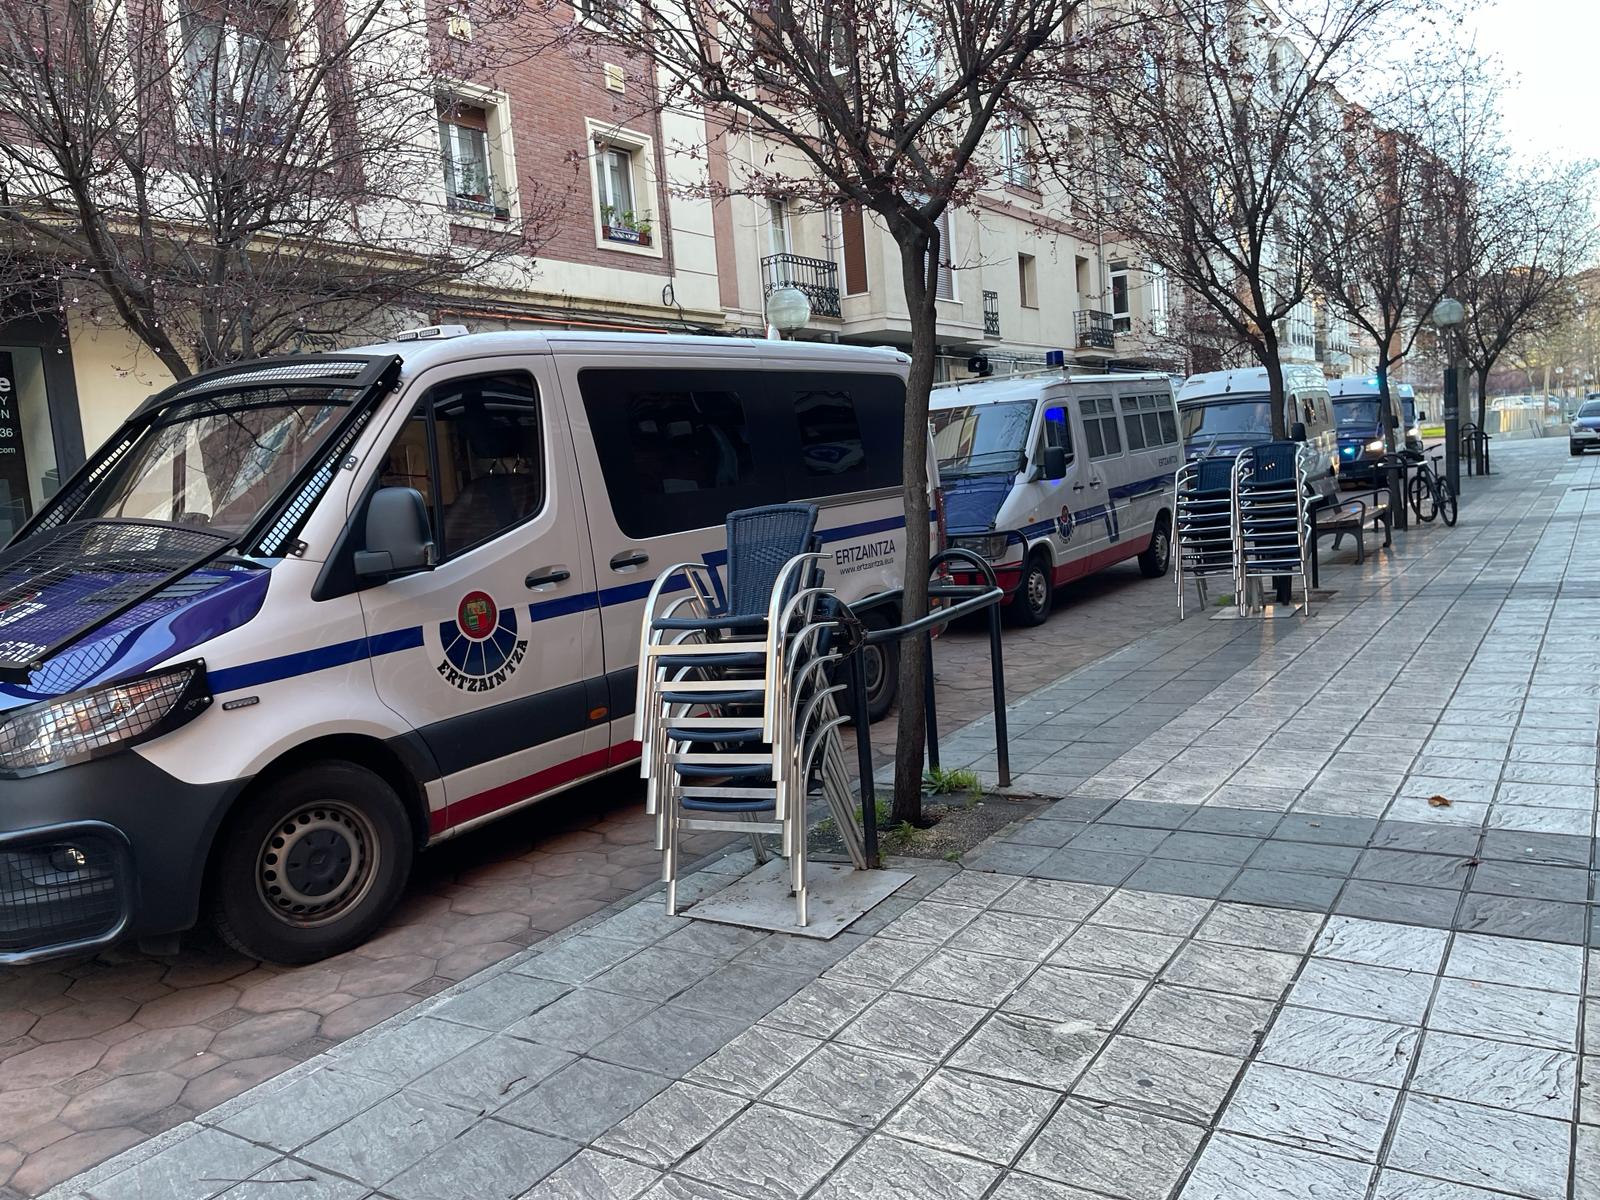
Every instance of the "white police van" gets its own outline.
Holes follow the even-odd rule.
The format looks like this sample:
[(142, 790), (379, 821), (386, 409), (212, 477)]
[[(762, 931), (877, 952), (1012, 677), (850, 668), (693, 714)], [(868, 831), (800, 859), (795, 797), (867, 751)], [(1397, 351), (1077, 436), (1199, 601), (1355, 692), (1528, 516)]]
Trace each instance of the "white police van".
[[(1344, 483), (1357, 482), (1380, 483), (1383, 475), (1381, 462), (1386, 452), (1386, 423), (1383, 418), (1381, 391), (1377, 376), (1353, 376), (1329, 381), (1328, 387), (1337, 425), (1340, 481)], [(1413, 386), (1390, 381), (1390, 415), (1402, 448), (1419, 452), (1423, 449)]]
[[(657, 572), (684, 559), (725, 562), (722, 522), (729, 510), (804, 497), (820, 503), (819, 538), (838, 560), (829, 580), (848, 601), (902, 584), (905, 524), (901, 490), (906, 356), (896, 351), (716, 338), (521, 332), (473, 335), (441, 326), (354, 351), (241, 364), (183, 380), (145, 403), (0, 554), (0, 962), (23, 961), (187, 929), (207, 910), (231, 943), (259, 958), (303, 963), (359, 943), (402, 893), (415, 850), (636, 760), (631, 711), (642, 602)], [(895, 676), (884, 668), (875, 684), (881, 708)]]
[(990, 561), (1010, 599), (1006, 612), (1016, 622), (1035, 626), (1048, 618), (1057, 586), (1135, 556), (1146, 577), (1165, 575), (1170, 557), (1172, 484), (1183, 457), (1171, 380), (1163, 374), (1092, 376), (1034, 375), (945, 386), (934, 392), (929, 411), (944, 498), (946, 532), (952, 544), (974, 550)]
[[(1266, 368), (1256, 367), (1191, 375), (1178, 390), (1178, 402), (1187, 457), (1236, 456), (1243, 448), (1272, 441), (1271, 391)], [(1283, 365), (1284, 430), (1303, 444), (1299, 456), (1311, 490), (1330, 499), (1336, 492), (1339, 457), (1335, 422), (1327, 382), (1319, 368), (1301, 364)]]

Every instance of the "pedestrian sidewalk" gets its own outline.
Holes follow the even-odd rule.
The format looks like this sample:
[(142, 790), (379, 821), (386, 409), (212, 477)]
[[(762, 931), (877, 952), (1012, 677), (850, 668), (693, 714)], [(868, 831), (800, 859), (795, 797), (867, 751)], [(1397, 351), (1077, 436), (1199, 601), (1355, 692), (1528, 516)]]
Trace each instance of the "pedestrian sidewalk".
[[(1017, 786), (1061, 799), (955, 865), (915, 862), (913, 881), (829, 943), (670, 918), (649, 895), (505, 962), (57, 1189), (53, 1197), (318, 1200), (553, 1197), (723, 1200), (812, 1197), (1181, 1200), (1600, 1198), (1600, 1109), (1584, 1098), (1600, 1037), (1589, 1032), (1600, 976), (1590, 971), (1600, 647), (1592, 632), (1600, 585), (1600, 467), (1537, 441), (1496, 451), (1497, 476), (1468, 490), (1460, 528), (1398, 535), (1399, 553), (1324, 573), (1335, 594), (1309, 621), (1185, 621), (1029, 694), (1009, 709)], [(944, 741), (944, 763), (992, 770), (992, 734), (981, 720)], [(745, 851), (720, 858), (691, 882), (701, 895), (750, 867)]]

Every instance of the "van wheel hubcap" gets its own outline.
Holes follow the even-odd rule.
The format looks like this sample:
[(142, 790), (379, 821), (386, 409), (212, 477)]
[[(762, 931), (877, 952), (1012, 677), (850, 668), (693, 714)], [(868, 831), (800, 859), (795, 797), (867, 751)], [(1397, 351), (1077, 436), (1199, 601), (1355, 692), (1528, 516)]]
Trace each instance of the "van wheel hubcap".
[(1048, 584), (1043, 570), (1036, 566), (1029, 572), (1027, 584), (1027, 600), (1031, 609), (1036, 612), (1041, 611), (1045, 606), (1047, 599)]
[(1154, 536), (1154, 543), (1157, 564), (1164, 571), (1168, 563), (1168, 558), (1170, 550), (1167, 532), (1165, 528), (1158, 528)]
[(370, 890), (380, 860), (375, 829), (362, 813), (339, 803), (305, 805), (289, 815), (266, 836), (259, 854), (256, 873), (258, 892), (266, 907), (285, 922), (300, 927), (324, 924), (338, 918), (361, 901)]

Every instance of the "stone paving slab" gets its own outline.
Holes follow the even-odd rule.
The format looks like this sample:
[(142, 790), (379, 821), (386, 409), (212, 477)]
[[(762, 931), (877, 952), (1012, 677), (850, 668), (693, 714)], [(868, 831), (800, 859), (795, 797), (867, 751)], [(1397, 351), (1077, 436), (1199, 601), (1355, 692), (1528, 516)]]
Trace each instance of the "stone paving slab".
[[(1361, 1196), (1434, 1200), (1600, 1196), (1600, 1113), (1584, 1098), (1592, 1049), (1590, 930), (1599, 655), (1569, 615), (1600, 592), (1596, 545), (1595, 471), (1532, 445), (1522, 487), (1481, 492), (1453, 536), (1412, 535), (1406, 558), (1375, 556), (1310, 622), (1211, 623), (1158, 632), (1018, 701), (1011, 717), (1033, 758), (1017, 783), (1062, 797), (1054, 809), (993, 841), (959, 870), (934, 863), (841, 938), (837, 957), (781, 933), (707, 944), (646, 900), (515, 958), (65, 1186), (58, 1195), (254, 1195), (267, 1186), (273, 1195), (740, 1196), (1229, 1197)], [(949, 740), (947, 755), (992, 770), (982, 721)], [(729, 858), (693, 885), (713, 889), (741, 860)], [(1511, 763), (1587, 767), (1591, 774), (1513, 770)], [(285, 1107), (321, 1116), (273, 1133)]]

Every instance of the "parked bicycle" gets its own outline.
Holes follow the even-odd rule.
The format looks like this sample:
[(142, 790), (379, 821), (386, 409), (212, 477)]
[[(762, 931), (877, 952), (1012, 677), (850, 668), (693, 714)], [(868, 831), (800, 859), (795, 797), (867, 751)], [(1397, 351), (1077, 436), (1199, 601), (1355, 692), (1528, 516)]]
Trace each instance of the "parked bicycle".
[(1401, 458), (1417, 466), (1408, 483), (1409, 503), (1417, 518), (1423, 522), (1430, 522), (1440, 515), (1447, 526), (1455, 526), (1458, 514), (1457, 497), (1448, 480), (1437, 472), (1438, 456), (1428, 457), (1417, 451), (1401, 451)]

